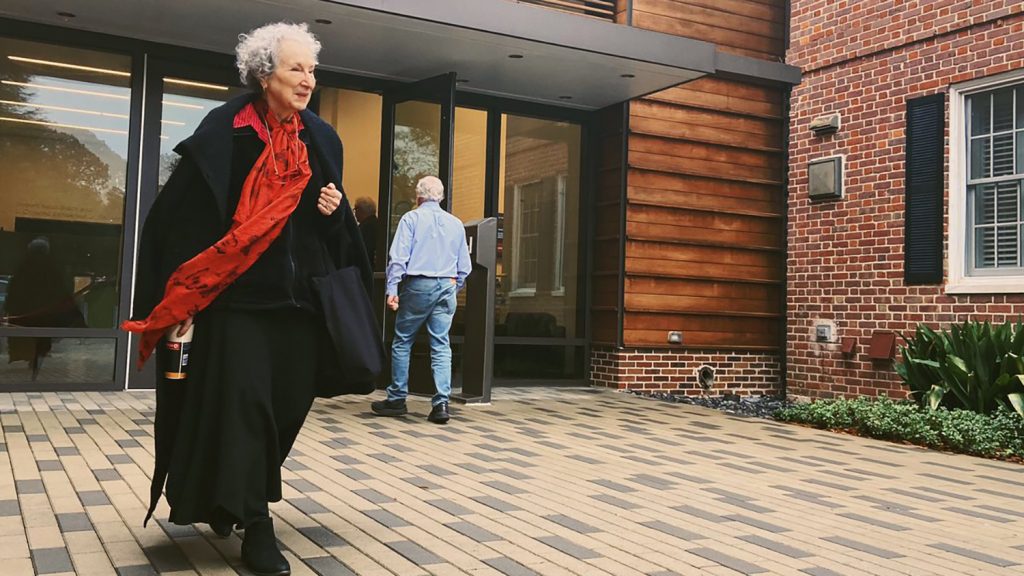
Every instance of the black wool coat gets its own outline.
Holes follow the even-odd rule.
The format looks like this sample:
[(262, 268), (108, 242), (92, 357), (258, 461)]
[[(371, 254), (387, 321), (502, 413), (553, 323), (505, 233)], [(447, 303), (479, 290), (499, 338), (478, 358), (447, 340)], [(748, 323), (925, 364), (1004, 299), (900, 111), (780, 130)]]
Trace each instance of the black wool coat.
[[(233, 153), (233, 140), (239, 137), (232, 125), (235, 115), (254, 98), (251, 94), (236, 98), (211, 111), (193, 134), (174, 149), (182, 158), (154, 203), (146, 219), (138, 249), (136, 280), (132, 318), (145, 318), (162, 298), (166, 281), (178, 266), (212, 245), (228, 231), (235, 206), (230, 204), (237, 201), (238, 190), (231, 190), (232, 167), (248, 170), (251, 166), (240, 167)], [(355, 266), (359, 269), (368, 293), (372, 285), (372, 274), (360, 230), (345, 196), (333, 215), (326, 246), (334, 265), (340, 268)], [(342, 143), (332, 127), (310, 111), (301, 111), (300, 116), (311, 141), (310, 154), (315, 153), (325, 180), (341, 188), (343, 161)]]
[[(238, 161), (246, 154), (234, 154), (236, 144), (242, 138), (251, 138), (251, 128), (233, 128), (234, 116), (255, 97), (244, 95), (231, 100), (211, 111), (192, 135), (174, 149), (182, 158), (156, 199), (146, 218), (138, 249), (133, 319), (144, 319), (162, 298), (167, 280), (177, 267), (212, 245), (228, 231), (239, 193), (232, 188), (232, 182), (240, 183), (237, 172), (250, 169), (252, 160)], [(155, 426), (156, 460), (151, 491), (150, 517), (161, 494), (177, 431), (189, 417), (182, 413), (184, 389), (180, 383), (166, 381), (157, 377), (157, 410)], [(372, 285), (372, 273), (360, 232), (347, 198), (343, 195), (342, 202), (331, 216), (325, 232), (325, 247), (333, 266), (338, 269), (353, 266), (358, 269), (368, 294)], [(342, 143), (333, 128), (310, 111), (301, 111), (300, 116), (309, 137), (308, 154), (315, 154), (324, 183), (332, 182), (341, 190), (343, 163)], [(317, 395), (332, 396), (345, 392), (345, 385), (338, 386), (337, 378), (342, 372), (332, 364), (334, 358), (327, 344), (319, 354), (322, 367), (317, 370), (332, 381), (317, 382)]]

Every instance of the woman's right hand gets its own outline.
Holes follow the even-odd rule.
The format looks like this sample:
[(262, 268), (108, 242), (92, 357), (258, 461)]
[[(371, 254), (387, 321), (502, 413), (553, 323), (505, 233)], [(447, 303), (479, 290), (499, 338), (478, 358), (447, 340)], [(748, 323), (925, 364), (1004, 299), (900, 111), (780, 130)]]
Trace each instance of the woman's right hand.
[(190, 316), (186, 318), (178, 325), (177, 336), (181, 337), (184, 336), (191, 327), (193, 323), (193, 318)]

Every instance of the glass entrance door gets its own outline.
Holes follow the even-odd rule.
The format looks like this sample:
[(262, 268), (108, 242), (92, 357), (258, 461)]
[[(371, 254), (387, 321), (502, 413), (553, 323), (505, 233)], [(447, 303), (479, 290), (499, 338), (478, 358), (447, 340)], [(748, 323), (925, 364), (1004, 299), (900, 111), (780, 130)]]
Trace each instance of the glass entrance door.
[[(181, 158), (174, 150), (179, 143), (192, 134), (206, 115), (214, 108), (246, 91), (237, 85), (237, 79), (231, 70), (201, 68), (162, 61), (150, 61), (148, 68), (143, 145), (143, 162), (140, 182), (138, 226), (140, 231), (150, 207)], [(155, 361), (150, 361), (141, 373), (130, 367), (128, 382), (128, 388), (153, 388), (155, 384)], [(137, 337), (132, 335), (128, 358), (134, 358), (134, 348), (138, 342)]]
[[(382, 123), (382, 154), (379, 204), (386, 234), (378, 234), (378, 261), (387, 263), (386, 255), (402, 216), (417, 207), (415, 187), (420, 178), (430, 175), (437, 176), (443, 183), (447, 194), (451, 186), (455, 80), (455, 73), (447, 73), (384, 92)], [(415, 393), (431, 394), (434, 389), (429, 366), (429, 350), (425, 342), (416, 342), (411, 359), (409, 390)], [(381, 298), (379, 307), (386, 345), (392, 340), (395, 314), (389, 311)], [(385, 279), (382, 274), (375, 286), (375, 293), (382, 297), (385, 290)], [(382, 384), (390, 380), (390, 365), (381, 378)], [(459, 365), (458, 355), (453, 353), (453, 369)], [(447, 209), (448, 201), (447, 195), (441, 206)]]
[[(499, 107), (449, 106), (437, 93), (450, 88), (441, 77), (403, 88), (400, 95), (384, 95), (380, 205), (386, 210), (387, 234), (378, 240), (378, 267), (383, 273), (387, 250), (401, 216), (416, 206), (414, 184), (424, 174), (439, 174), (446, 187), (445, 208), (464, 222), (494, 215), (499, 220), (495, 323), (495, 384), (547, 383), (585, 380), (586, 350), (586, 290), (583, 271), (582, 176), (582, 122), (509, 113)], [(464, 340), (465, 293), (461, 293), (452, 332), (454, 384), (459, 385), (462, 356), (470, 353)], [(426, 346), (414, 350), (410, 390), (431, 393)], [(394, 314), (385, 310), (382, 299), (379, 304), (386, 341), (391, 339)], [(376, 293), (384, 295), (384, 279), (381, 272)]]
[[(454, 111), (454, 73), (448, 73), (385, 92), (384, 99), (382, 160), (381, 181), (381, 205), (386, 207), (387, 234), (385, 248), (389, 246), (402, 215), (416, 207), (415, 186), (420, 177), (431, 175), (437, 176), (444, 183), (446, 192), (450, 187), (452, 168), (452, 142)], [(447, 197), (442, 206), (447, 208)]]

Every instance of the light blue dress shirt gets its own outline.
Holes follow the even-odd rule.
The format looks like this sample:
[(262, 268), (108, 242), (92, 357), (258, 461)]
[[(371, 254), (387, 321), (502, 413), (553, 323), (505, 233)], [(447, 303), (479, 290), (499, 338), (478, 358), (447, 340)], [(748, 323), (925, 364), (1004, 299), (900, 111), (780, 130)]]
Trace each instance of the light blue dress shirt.
[(455, 278), (460, 290), (471, 270), (471, 263), (463, 223), (456, 217), (444, 211), (436, 201), (425, 201), (418, 208), (403, 215), (400, 221), (390, 249), (387, 269), (386, 292), (388, 296), (398, 295), (398, 285), (405, 276), (422, 276), (438, 278)]

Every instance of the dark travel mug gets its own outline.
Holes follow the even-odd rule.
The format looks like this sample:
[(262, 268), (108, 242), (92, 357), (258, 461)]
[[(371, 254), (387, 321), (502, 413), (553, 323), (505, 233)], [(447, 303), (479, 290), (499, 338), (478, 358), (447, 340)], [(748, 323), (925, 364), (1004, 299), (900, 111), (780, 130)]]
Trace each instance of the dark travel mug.
[(180, 336), (177, 333), (180, 325), (174, 325), (166, 332), (164, 342), (162, 363), (164, 378), (171, 380), (186, 380), (190, 348), (194, 329), (194, 325), (190, 326), (184, 335)]

